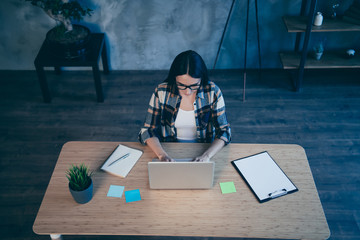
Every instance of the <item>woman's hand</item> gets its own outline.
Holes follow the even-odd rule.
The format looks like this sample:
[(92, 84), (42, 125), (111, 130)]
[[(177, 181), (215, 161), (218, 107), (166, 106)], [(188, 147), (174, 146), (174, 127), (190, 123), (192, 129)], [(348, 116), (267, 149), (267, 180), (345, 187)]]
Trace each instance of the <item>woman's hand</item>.
[(159, 157), (159, 160), (165, 162), (174, 162), (176, 161), (169, 156), (167, 155), (163, 155)]
[(174, 160), (166, 153), (162, 147), (158, 138), (157, 137), (153, 137), (146, 140), (146, 143), (156, 155), (160, 161), (169, 162), (174, 162)]
[(192, 160), (192, 161), (197, 162), (208, 162), (210, 161), (210, 157), (208, 155), (204, 154), (202, 155), (197, 157)]
[(210, 161), (210, 160), (216, 153), (222, 149), (225, 144), (225, 143), (223, 140), (219, 139), (215, 139), (208, 149), (200, 156), (193, 159), (193, 161), (198, 162), (206, 162)]

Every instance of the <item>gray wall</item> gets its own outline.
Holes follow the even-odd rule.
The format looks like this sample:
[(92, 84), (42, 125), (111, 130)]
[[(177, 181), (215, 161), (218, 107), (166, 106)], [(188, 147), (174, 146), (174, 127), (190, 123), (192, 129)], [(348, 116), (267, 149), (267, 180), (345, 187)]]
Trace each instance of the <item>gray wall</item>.
[[(183, 50), (192, 49), (201, 54), (209, 69), (213, 66), (221, 37), (232, 0), (83, 0), (86, 4), (94, 10), (93, 15), (84, 19), (81, 23), (87, 26), (94, 32), (106, 32), (111, 70), (147, 70), (168, 69), (174, 57)], [(0, 70), (34, 70), (33, 62), (48, 30), (55, 26), (55, 22), (51, 19), (40, 9), (23, 0), (1, 0), (0, 8)], [(278, 51), (293, 50), (295, 34), (288, 34), (282, 21), (282, 15), (298, 15), (300, 10), (301, 0), (259, 0), (259, 12), (260, 34), (262, 51), (261, 55), (264, 68), (281, 68)], [(246, 13), (246, 0), (237, 0), (235, 4), (216, 67), (223, 69), (243, 68)], [(345, 48), (350, 47), (359, 49), (360, 34), (344, 33), (328, 33), (326, 34), (313, 34), (311, 44), (316, 41), (325, 40), (325, 48)], [(250, 19), (248, 53), (248, 68), (257, 68), (258, 66), (254, 0), (250, 0)], [(319, 0), (318, 9), (326, 14), (332, 1)], [(340, 12), (347, 8), (352, 1), (341, 1)]]

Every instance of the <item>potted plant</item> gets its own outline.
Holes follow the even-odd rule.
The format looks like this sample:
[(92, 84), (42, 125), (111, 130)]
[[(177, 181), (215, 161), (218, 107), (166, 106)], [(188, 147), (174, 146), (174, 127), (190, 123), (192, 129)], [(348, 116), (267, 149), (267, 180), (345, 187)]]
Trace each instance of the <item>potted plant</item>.
[(316, 60), (320, 60), (322, 56), (324, 50), (323, 45), (324, 44), (320, 43), (314, 47), (314, 56)]
[(90, 37), (90, 31), (87, 27), (80, 25), (72, 24), (72, 20), (80, 21), (85, 15), (91, 16), (92, 10), (86, 7), (82, 7), (78, 1), (74, 0), (24, 0), (30, 2), (35, 6), (42, 8), (46, 14), (57, 22), (57, 26), (52, 29), (47, 33), (46, 38), (47, 43), (51, 45), (54, 54), (60, 57), (70, 58), (79, 57), (85, 53), (85, 47)]
[(80, 166), (74, 165), (73, 165), (67, 170), (66, 175), (69, 181), (69, 189), (75, 201), (82, 204), (89, 202), (92, 198), (93, 192), (93, 185), (91, 177), (92, 173), (91, 171), (90, 173), (88, 167), (83, 164), (78, 165)]

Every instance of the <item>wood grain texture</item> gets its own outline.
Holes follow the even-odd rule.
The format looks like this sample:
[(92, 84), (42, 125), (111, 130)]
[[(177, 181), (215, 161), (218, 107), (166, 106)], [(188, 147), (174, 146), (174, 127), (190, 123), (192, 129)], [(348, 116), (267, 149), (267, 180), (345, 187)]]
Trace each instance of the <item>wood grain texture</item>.
[[(307, 160), (305, 152), (302, 147), (295, 145), (231, 144), (225, 148), (211, 159), (215, 162), (215, 174), (214, 187), (209, 190), (150, 190), (148, 180), (147, 163), (155, 157), (154, 153), (147, 147), (142, 146), (138, 143), (122, 142), (121, 144), (142, 150), (144, 154), (125, 179), (110, 175), (99, 169), (108, 156), (118, 144), (118, 142), (68, 142), (63, 147), (56, 165), (33, 227), (34, 231), (39, 234), (45, 234), (56, 233), (74, 235), (135, 235), (180, 236), (272, 238), (315, 239), (327, 239), (330, 233)], [(262, 204), (259, 203), (230, 163), (234, 159), (254, 154), (267, 150), (298, 188), (299, 192)], [(93, 176), (94, 190), (94, 197), (88, 204), (80, 205), (73, 200), (68, 191), (68, 180), (64, 177), (64, 173), (72, 163), (79, 164), (85, 162), (92, 169), (96, 169)], [(208, 144), (167, 143), (163, 145), (165, 150), (174, 158), (185, 157), (193, 157), (202, 153)], [(125, 203), (125, 198), (119, 199), (106, 197), (107, 192), (111, 184), (125, 185), (125, 190), (140, 189), (142, 201), (131, 203)], [(225, 195), (221, 194), (219, 182), (233, 181), (237, 189), (237, 193)]]
[[(137, 134), (142, 123), (150, 96), (156, 85), (166, 77), (167, 71), (121, 71), (102, 76), (105, 99), (105, 103), (97, 103), (93, 83), (91, 71), (63, 71), (61, 75), (50, 72), (46, 73), (53, 98), (52, 104), (43, 104), (42, 98), (35, 71), (0, 71), (0, 182), (0, 216), (5, 221), (0, 221), (1, 239), (8, 240), (50, 239), (49, 237), (37, 235), (31, 229), (63, 144), (69, 141), (137, 141)], [(299, 144), (305, 148), (313, 175), (331, 232), (330, 240), (357, 240), (360, 233), (357, 215), (360, 209), (360, 173), (360, 97), (359, 70), (350, 69), (345, 71), (337, 70), (309, 70), (305, 72), (303, 92), (299, 93), (292, 92), (292, 85), (288, 73), (282, 70), (263, 70), (260, 79), (257, 71), (247, 71), (247, 101), (242, 103), (242, 79), (243, 75), (241, 70), (218, 70), (210, 72), (210, 78), (220, 86), (225, 98), (228, 118), (232, 128), (233, 143), (280, 144)], [(72, 239), (96, 239), (147, 240), (151, 239), (198, 240), (205, 238), (196, 237), (126, 236), (100, 236), (65, 236), (65, 240)], [(222, 238), (209, 238), (215, 240)]]

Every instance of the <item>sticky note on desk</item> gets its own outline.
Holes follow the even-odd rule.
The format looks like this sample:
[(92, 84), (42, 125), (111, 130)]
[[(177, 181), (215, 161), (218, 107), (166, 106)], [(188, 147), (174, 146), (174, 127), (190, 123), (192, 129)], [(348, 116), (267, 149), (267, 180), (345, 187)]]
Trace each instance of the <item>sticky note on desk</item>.
[(116, 197), (121, 198), (125, 187), (123, 186), (111, 185), (108, 192), (107, 196), (110, 197)]
[(125, 193), (126, 203), (130, 202), (139, 201), (141, 200), (141, 197), (139, 189), (137, 189), (133, 190), (125, 191)]
[(232, 193), (236, 192), (236, 190), (235, 186), (233, 182), (221, 182), (223, 183), (219, 183), (220, 185), (220, 189), (221, 187), (222, 194)]

